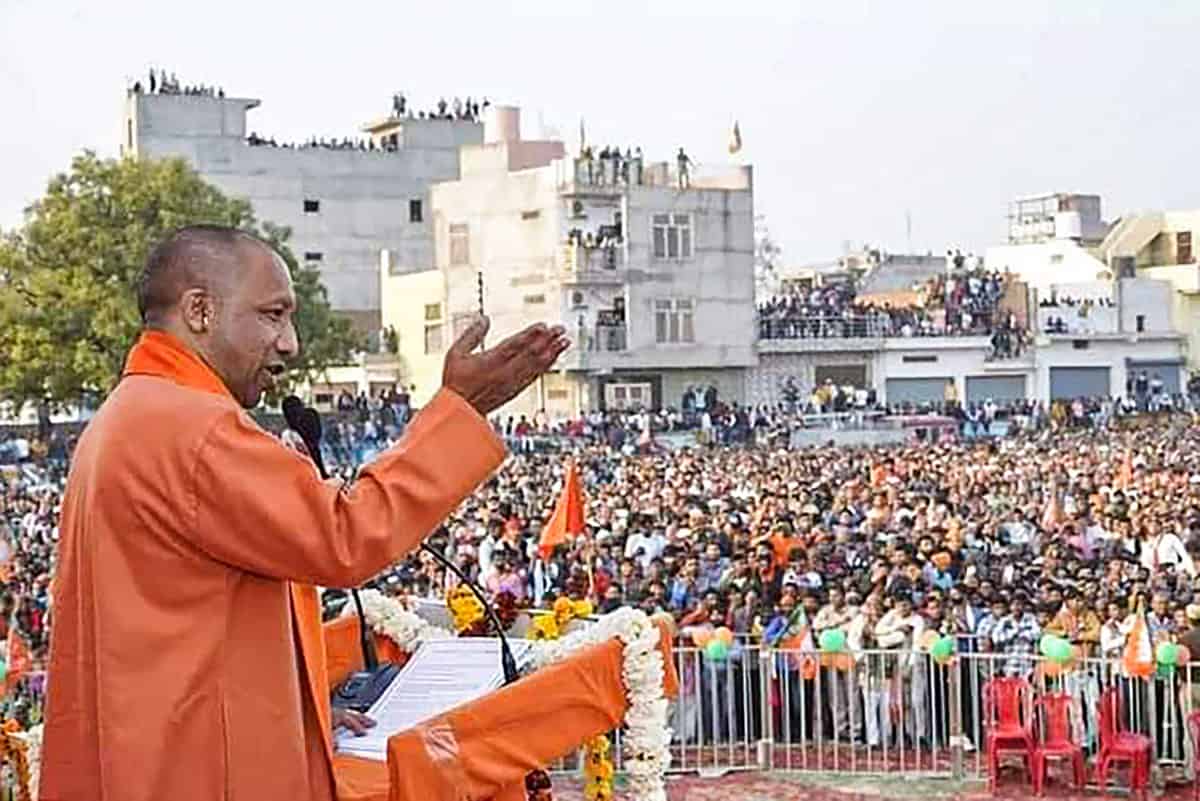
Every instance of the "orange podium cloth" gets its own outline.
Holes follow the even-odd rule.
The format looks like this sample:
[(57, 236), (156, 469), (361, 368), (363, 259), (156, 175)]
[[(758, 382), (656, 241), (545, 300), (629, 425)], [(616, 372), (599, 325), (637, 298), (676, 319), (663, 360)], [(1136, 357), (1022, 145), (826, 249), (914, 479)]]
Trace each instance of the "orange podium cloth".
[[(522, 799), (524, 775), (573, 751), (591, 736), (618, 728), (628, 706), (621, 676), (622, 644), (615, 639), (582, 652), (475, 701), (463, 705), (417, 727), (394, 735), (389, 742), (388, 763), (337, 755), (333, 756), (338, 801), (441, 801)], [(344, 618), (326, 625), (330, 679), (337, 674), (336, 666), (357, 661), (357, 619)], [(678, 693), (678, 679), (672, 660), (670, 631), (660, 625), (665, 667), (664, 690), (669, 698)]]

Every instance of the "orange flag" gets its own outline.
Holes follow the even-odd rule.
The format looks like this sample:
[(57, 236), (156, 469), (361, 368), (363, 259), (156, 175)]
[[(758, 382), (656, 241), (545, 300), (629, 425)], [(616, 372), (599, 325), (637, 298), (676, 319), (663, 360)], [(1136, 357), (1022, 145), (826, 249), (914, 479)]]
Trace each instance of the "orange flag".
[(567, 540), (568, 536), (581, 534), (584, 530), (584, 501), (578, 467), (573, 461), (568, 464), (563, 487), (551, 518), (544, 528), (539, 543), (539, 556), (544, 560), (548, 559), (555, 546)]
[(1145, 678), (1153, 675), (1155, 668), (1155, 657), (1142, 602), (1140, 600), (1133, 626), (1127, 638), (1122, 657), (1122, 666), (1126, 675)]
[(18, 633), (16, 625), (10, 625), (7, 642), (7, 674), (5, 680), (5, 691), (9, 690), (32, 668), (32, 658), (27, 644), (24, 637)]

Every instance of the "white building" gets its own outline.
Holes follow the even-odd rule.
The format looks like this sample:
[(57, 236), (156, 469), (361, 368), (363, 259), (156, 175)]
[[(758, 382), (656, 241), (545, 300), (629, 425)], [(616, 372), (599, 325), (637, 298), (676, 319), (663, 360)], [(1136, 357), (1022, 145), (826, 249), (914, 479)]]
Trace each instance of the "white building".
[(401, 355), (419, 403), (437, 388), (444, 349), (481, 303), (493, 323), (492, 342), (537, 320), (566, 325), (575, 345), (561, 358), (559, 371), (540, 381), (510, 407), (509, 413), (532, 413), (544, 408), (552, 416), (623, 406), (681, 406), (685, 394), (712, 388), (724, 400), (741, 401), (745, 369), (755, 364), (754, 225), (751, 170), (748, 166), (691, 175), (682, 184), (673, 165), (630, 161), (627, 180), (615, 173), (614, 163), (567, 158), (561, 142), (531, 142), (520, 139), (518, 110), (505, 107), (489, 123), (486, 145), (462, 148), (460, 179), (437, 184), (432, 193), (436, 246), (433, 272), (393, 276), (388, 253), (383, 257), (383, 321), (398, 331)]
[[(1185, 336), (1175, 329), (1170, 312), (1172, 289), (1168, 282), (1143, 279), (1125, 279), (1117, 281), (1050, 285), (1041, 291), (1030, 289), (1029, 305), (1035, 325), (1032, 345), (1017, 358), (993, 359), (988, 336), (843, 338), (759, 341), (759, 365), (747, 377), (748, 401), (754, 403), (778, 402), (787, 383), (806, 391), (826, 381), (873, 389), (885, 403), (938, 403), (946, 399), (948, 382), (956, 399), (970, 403), (1028, 398), (1047, 402), (1085, 396), (1125, 396), (1127, 380), (1136, 373), (1157, 374), (1168, 392), (1179, 392), (1186, 384), (1184, 369)], [(1042, 306), (1053, 297), (1055, 306)]]
[(458, 178), (459, 147), (483, 142), (483, 124), (462, 120), (391, 118), (364, 127), (377, 150), (250, 145), (248, 112), (260, 104), (256, 99), (130, 92), (126, 94), (121, 153), (141, 158), (182, 157), (223, 192), (249, 200), (258, 219), (292, 228), (291, 248), (298, 259), (319, 268), (333, 308), (351, 317), (362, 331), (379, 330), (380, 301), (377, 265), (380, 250), (391, 253), (391, 269), (398, 273), (425, 271), (433, 267), (433, 226), (429, 208), (430, 188), (435, 181)]

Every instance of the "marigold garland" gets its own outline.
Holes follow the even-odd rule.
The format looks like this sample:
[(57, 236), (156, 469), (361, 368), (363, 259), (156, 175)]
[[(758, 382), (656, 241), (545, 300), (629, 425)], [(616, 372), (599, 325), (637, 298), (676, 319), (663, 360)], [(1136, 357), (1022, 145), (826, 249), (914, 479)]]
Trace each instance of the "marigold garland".
[(585, 777), (584, 796), (587, 801), (611, 801), (613, 797), (613, 786), (614, 766), (609, 757), (610, 743), (607, 735), (601, 734), (588, 741), (585, 748), (585, 758), (584, 773)]
[(484, 616), (484, 607), (472, 591), (464, 585), (460, 585), (449, 590), (446, 597), (447, 606), (451, 614), (456, 632), (460, 635), (473, 636), (478, 636), (476, 630), (481, 628), (486, 632), (486, 624)]

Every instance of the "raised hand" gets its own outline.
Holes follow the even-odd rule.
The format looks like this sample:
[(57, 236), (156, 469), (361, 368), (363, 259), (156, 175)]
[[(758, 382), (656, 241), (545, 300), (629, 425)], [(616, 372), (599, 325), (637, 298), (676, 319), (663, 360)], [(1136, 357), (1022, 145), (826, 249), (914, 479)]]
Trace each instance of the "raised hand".
[(553, 366), (558, 357), (570, 344), (561, 326), (551, 327), (538, 323), (510, 337), (491, 349), (475, 352), (482, 343), (489, 327), (489, 319), (480, 316), (448, 350), (444, 363), (443, 386), (454, 391), (485, 416), (514, 397)]

